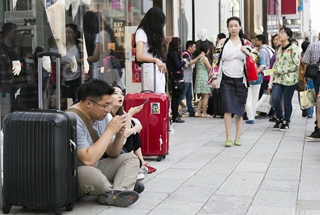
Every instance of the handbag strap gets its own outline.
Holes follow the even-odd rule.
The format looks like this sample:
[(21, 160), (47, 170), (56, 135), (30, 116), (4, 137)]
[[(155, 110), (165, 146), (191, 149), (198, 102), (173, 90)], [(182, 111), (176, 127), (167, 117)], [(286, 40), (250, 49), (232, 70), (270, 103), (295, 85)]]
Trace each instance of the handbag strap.
[(80, 117), (85, 124), (89, 132), (93, 142), (94, 144), (99, 138), (99, 137), (93, 128), (90, 122), (86, 116), (79, 110), (75, 108), (70, 108), (65, 111), (67, 111), (75, 113)]
[(218, 61), (216, 65), (219, 66), (221, 58), (222, 58), (223, 51), (224, 47), (230, 38), (227, 38), (224, 43), (221, 49), (221, 50)]

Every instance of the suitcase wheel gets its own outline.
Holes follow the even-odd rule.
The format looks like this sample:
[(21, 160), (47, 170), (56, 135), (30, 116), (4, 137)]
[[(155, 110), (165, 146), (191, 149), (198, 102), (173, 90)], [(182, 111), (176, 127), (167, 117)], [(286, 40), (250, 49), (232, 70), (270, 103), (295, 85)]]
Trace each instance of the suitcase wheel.
[(68, 205), (66, 207), (66, 211), (72, 211), (75, 203), (75, 201), (72, 202)]
[(60, 208), (56, 209), (52, 212), (54, 212), (54, 215), (61, 215), (62, 213)]
[(9, 205), (5, 204), (4, 200), (3, 202), (3, 206), (2, 210), (4, 214), (8, 214), (10, 212), (12, 205)]
[(166, 157), (166, 155), (162, 156), (158, 156), (156, 160), (159, 162), (163, 159), (167, 158)]

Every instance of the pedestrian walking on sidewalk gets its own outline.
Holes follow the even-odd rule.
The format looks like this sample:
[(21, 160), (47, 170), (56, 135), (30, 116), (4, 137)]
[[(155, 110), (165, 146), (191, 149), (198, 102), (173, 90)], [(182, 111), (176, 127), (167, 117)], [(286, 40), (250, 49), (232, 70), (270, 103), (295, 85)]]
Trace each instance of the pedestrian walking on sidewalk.
[[(240, 138), (241, 130), (243, 121), (243, 117), (248, 91), (247, 87), (249, 87), (244, 69), (246, 56), (252, 56), (255, 62), (259, 58), (253, 53), (250, 52), (255, 48), (248, 39), (243, 39), (243, 34), (241, 24), (241, 20), (237, 17), (230, 17), (227, 21), (227, 25), (229, 33), (229, 38), (221, 40), (217, 46), (214, 56), (213, 67), (214, 67), (212, 76), (210, 77), (209, 82), (211, 81), (213, 88), (220, 88), (223, 98), (224, 112), (224, 120), (226, 132), (226, 137), (225, 146), (230, 147), (233, 143), (238, 146), (242, 145)], [(231, 132), (232, 114), (236, 114), (236, 134), (233, 142), (231, 138)]]
[[(292, 32), (290, 28), (285, 27), (280, 29), (279, 34), (279, 39), (281, 43), (281, 46), (277, 52), (276, 56), (276, 60), (273, 66), (274, 71), (273, 74), (272, 102), (275, 109), (277, 121), (273, 127), (274, 131), (275, 130), (285, 131), (289, 129), (289, 123), (291, 122), (292, 106), (292, 98), (298, 82), (299, 75), (300, 53), (297, 45), (291, 42)], [(282, 106), (282, 101), (284, 104), (284, 109)]]

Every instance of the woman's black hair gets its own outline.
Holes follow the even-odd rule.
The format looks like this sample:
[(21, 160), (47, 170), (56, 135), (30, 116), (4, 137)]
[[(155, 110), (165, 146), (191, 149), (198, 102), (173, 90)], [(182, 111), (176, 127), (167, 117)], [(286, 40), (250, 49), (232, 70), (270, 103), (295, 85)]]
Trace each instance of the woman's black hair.
[(272, 36), (271, 35), (271, 40), (272, 48), (275, 49), (276, 47), (273, 43), (274, 38), (280, 35), (276, 34)]
[[(147, 36), (149, 48), (148, 52), (159, 58), (163, 60), (166, 58), (165, 51), (163, 48), (163, 44), (165, 40), (165, 38), (163, 28), (165, 24), (166, 20), (166, 18), (163, 12), (160, 8), (156, 7), (151, 7), (148, 11), (143, 18), (138, 26), (137, 30), (140, 28), (144, 30)], [(135, 43), (134, 46), (135, 48)]]
[(201, 44), (199, 49), (201, 54), (202, 51), (203, 52), (206, 54), (208, 51), (210, 47), (207, 43), (202, 43), (204, 44)]
[(301, 44), (302, 52), (305, 52), (310, 44), (310, 42), (305, 41)]
[(179, 51), (179, 49), (181, 46), (181, 39), (178, 37), (173, 37), (169, 45), (168, 52), (168, 53), (172, 51)]
[(91, 56), (93, 55), (95, 45), (94, 44), (96, 35), (99, 31), (99, 21), (97, 16), (95, 13), (91, 11), (87, 11), (83, 16), (83, 30), (85, 38), (86, 47), (88, 55)]
[(67, 25), (66, 23), (66, 27), (68, 27), (72, 29), (76, 36), (75, 39), (76, 47), (78, 48), (79, 52), (80, 54), (81, 52), (81, 50), (79, 46), (80, 41), (81, 37), (80, 39), (80, 33), (78, 29), (78, 26), (72, 23), (68, 23)]
[[(240, 26), (242, 26), (240, 18), (239, 18), (235, 16), (228, 18), (227, 21), (227, 28), (229, 26), (229, 22), (235, 20), (233, 21), (237, 21), (238, 22)], [(241, 28), (239, 32), (239, 37), (242, 38), (243, 38), (243, 32)], [(230, 34), (229, 32), (229, 36), (230, 38)]]
[(291, 29), (287, 27), (283, 27), (279, 29), (279, 31), (283, 30), (287, 35), (289, 37), (288, 41), (291, 42), (291, 40), (293, 33)]
[[(111, 113), (113, 117), (117, 115), (123, 115), (124, 113), (124, 111), (123, 106), (121, 106), (116, 113), (111, 112)], [(120, 89), (122, 91), (123, 91), (121, 87), (115, 84), (111, 86), (113, 87), (113, 89), (116, 87)]]

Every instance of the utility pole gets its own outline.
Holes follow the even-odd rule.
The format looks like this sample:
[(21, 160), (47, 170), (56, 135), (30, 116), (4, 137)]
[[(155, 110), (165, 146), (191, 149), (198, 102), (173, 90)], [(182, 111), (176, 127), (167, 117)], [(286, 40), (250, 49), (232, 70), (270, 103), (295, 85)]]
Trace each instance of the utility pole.
[(263, 34), (266, 38), (268, 42), (268, 0), (263, 0), (262, 8), (263, 12)]

